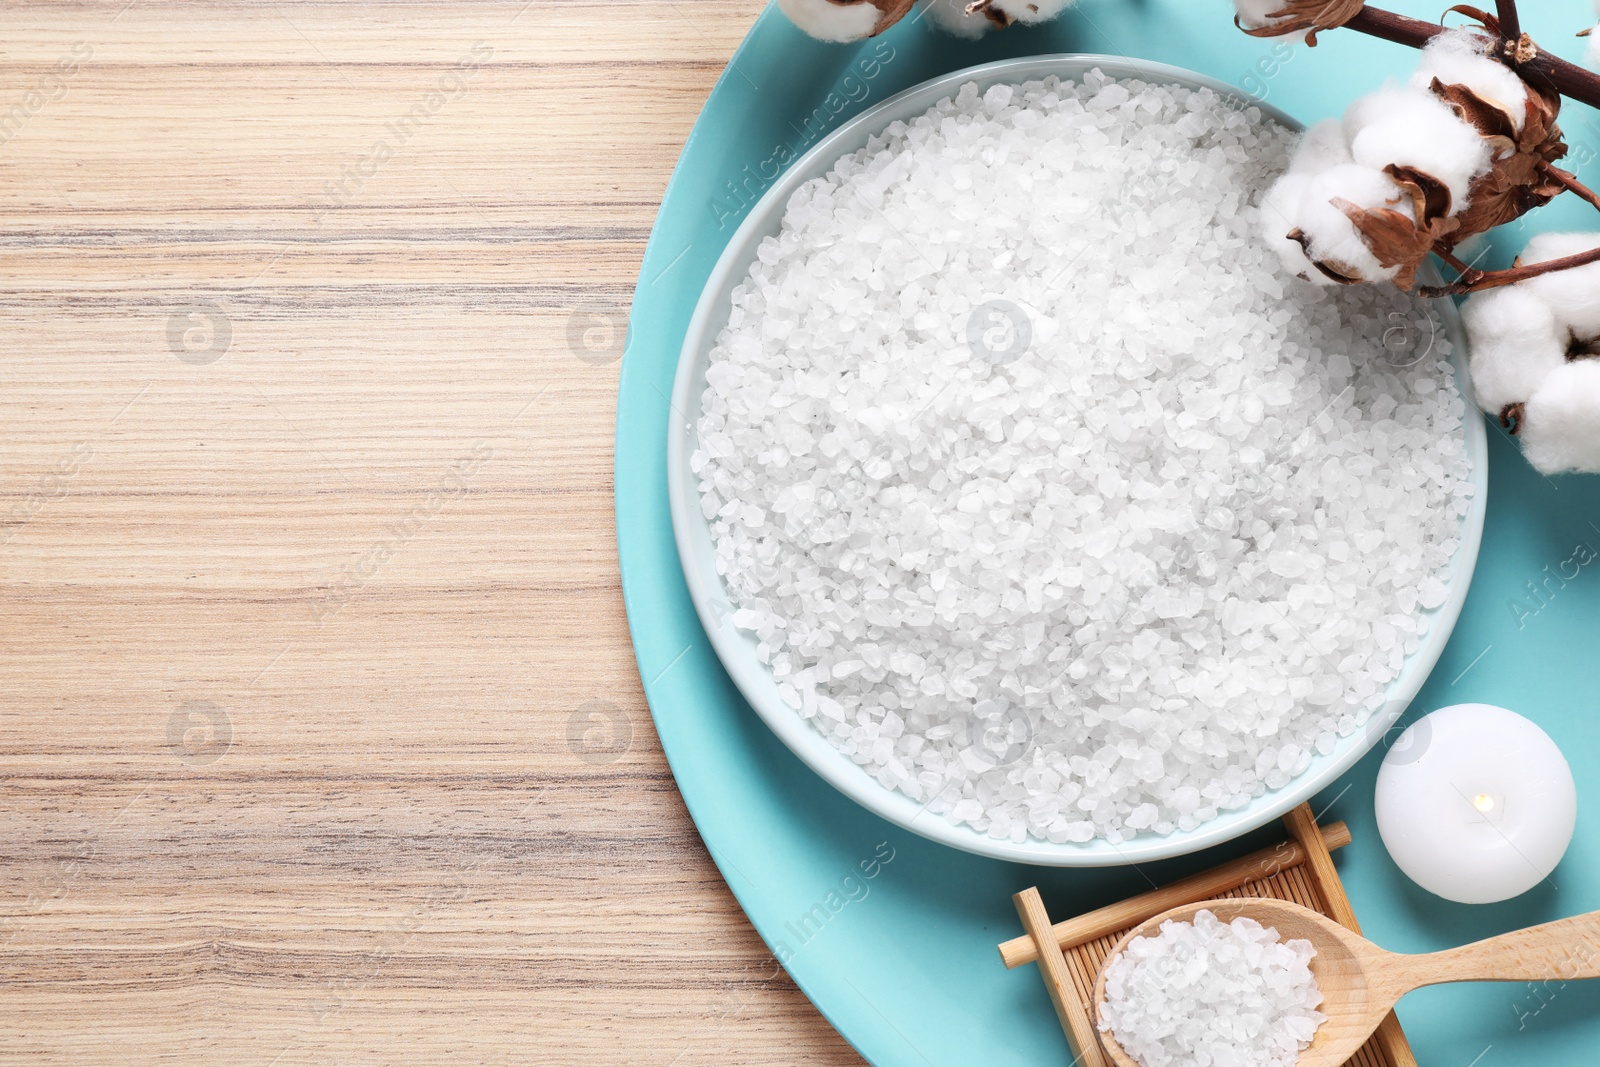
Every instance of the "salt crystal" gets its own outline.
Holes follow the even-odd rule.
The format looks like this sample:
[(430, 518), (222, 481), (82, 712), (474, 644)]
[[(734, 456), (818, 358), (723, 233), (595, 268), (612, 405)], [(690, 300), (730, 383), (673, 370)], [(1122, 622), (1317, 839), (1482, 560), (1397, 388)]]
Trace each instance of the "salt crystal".
[(1224, 924), (1210, 911), (1201, 909), (1191, 922), (1167, 920), (1155, 935), (1135, 938), (1105, 966), (1105, 1000), (1101, 1006), (1100, 1025), (1142, 1067), (1195, 1067), (1224, 1064), (1233, 1067), (1294, 1067), (1327, 1016), (1316, 1010), (1323, 1000), (1309, 965), (1316, 952), (1306, 939), (1282, 941), (1276, 931), (1242, 915)]

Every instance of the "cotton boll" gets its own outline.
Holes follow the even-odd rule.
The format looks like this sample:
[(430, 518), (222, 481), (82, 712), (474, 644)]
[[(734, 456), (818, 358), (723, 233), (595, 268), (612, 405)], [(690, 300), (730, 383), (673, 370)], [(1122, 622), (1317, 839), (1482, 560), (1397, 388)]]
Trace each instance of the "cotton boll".
[(1060, 13), (1073, 4), (1076, 0), (995, 0), (993, 7), (1005, 14), (1015, 21), (1025, 24), (1034, 24), (1048, 21), (1057, 17)]
[(1290, 171), (1271, 187), (1261, 202), (1259, 226), (1263, 239), (1279, 256), (1290, 273), (1323, 286), (1338, 284), (1317, 269), (1300, 243), (1288, 237), (1288, 233), (1300, 225), (1301, 207), (1314, 178), (1311, 174)]
[(1564, 231), (1538, 234), (1530, 240), (1520, 258), (1523, 263), (1538, 263), (1577, 254), (1600, 247), (1600, 232)]
[(928, 19), (941, 29), (955, 36), (970, 39), (982, 38), (994, 26), (994, 22), (980, 12), (968, 15), (965, 9), (970, 0), (926, 0)]
[(1485, 54), (1485, 39), (1469, 29), (1462, 28), (1437, 35), (1422, 52), (1419, 65), (1411, 80), (1413, 87), (1426, 91), (1435, 78), (1447, 85), (1458, 84), (1465, 85), (1481, 98), (1502, 105), (1511, 115), (1515, 127), (1519, 132), (1524, 124), (1527, 86), (1510, 68)]
[(1311, 180), (1296, 216), (1297, 225), (1309, 239), (1311, 256), (1336, 270), (1347, 268), (1366, 281), (1390, 280), (1398, 273), (1399, 267), (1383, 268), (1349, 217), (1331, 202), (1337, 198), (1367, 209), (1395, 208), (1405, 196), (1395, 182), (1382, 172), (1356, 164), (1336, 166)]
[[(1521, 282), (1520, 286), (1537, 296), (1551, 307), (1559, 323), (1567, 327), (1579, 338), (1587, 341), (1600, 337), (1600, 263), (1554, 272)], [(1536, 236), (1528, 243), (1521, 258), (1525, 266), (1579, 254), (1600, 247), (1600, 233), (1553, 233)]]
[[(1271, 18), (1273, 14), (1284, 9), (1286, 0), (1234, 0), (1239, 25), (1245, 29), (1249, 30), (1266, 28), (1283, 20)], [(1305, 31), (1296, 33), (1283, 35), (1289, 40), (1304, 41)]]
[(1600, 472), (1600, 360), (1580, 359), (1559, 368), (1547, 378), (1536, 394), (1527, 403), (1521, 417), (1519, 435), (1526, 458), (1537, 469), (1547, 474), (1569, 471)]
[(872, 35), (881, 17), (879, 9), (870, 3), (841, 4), (826, 0), (778, 0), (779, 9), (799, 28), (812, 37), (825, 42), (846, 43), (864, 39)]
[(1302, 137), (1288, 173), (1319, 173), (1339, 165), (1353, 162), (1349, 144), (1339, 119), (1326, 119), (1310, 127)]
[(1379, 91), (1352, 106), (1347, 115), (1346, 129), (1351, 135), (1351, 154), (1356, 162), (1378, 170), (1391, 164), (1418, 169), (1448, 186), (1452, 199), (1452, 215), (1466, 206), (1471, 179), (1488, 169), (1491, 151), (1487, 141), (1438, 97), (1420, 89), (1391, 87)]
[(1568, 332), (1545, 302), (1521, 286), (1506, 286), (1474, 294), (1461, 309), (1470, 340), (1470, 370), (1477, 403), (1485, 411), (1495, 416), (1508, 405), (1527, 402), (1551, 373), (1566, 365)]

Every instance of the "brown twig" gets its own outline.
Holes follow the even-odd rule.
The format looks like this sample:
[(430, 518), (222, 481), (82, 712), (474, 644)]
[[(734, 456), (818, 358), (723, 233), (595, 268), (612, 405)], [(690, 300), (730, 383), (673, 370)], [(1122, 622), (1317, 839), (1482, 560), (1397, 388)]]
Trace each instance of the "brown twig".
[(1451, 252), (1435, 248), (1434, 253), (1462, 277), (1473, 272), (1474, 268), (1465, 263)]
[(1423, 287), (1418, 292), (1428, 298), (1463, 295), (1516, 283), (1547, 274), (1589, 265), (1600, 261), (1600, 246), (1583, 253), (1499, 271), (1488, 272), (1475, 270), (1466, 270), (1456, 282), (1445, 286)]
[(1519, 40), (1522, 34), (1516, 0), (1497, 0), (1497, 13), (1501, 36), (1505, 41), (1514, 42)]
[(1431, 23), (1375, 8), (1368, 5), (1343, 27), (1351, 29), (1382, 39), (1419, 49), (1425, 47), (1428, 42), (1444, 31), (1443, 23)]
[(1600, 195), (1579, 181), (1575, 175), (1549, 163), (1542, 163), (1539, 168), (1541, 172), (1547, 174), (1571, 192), (1575, 194), (1596, 208), (1600, 210)]

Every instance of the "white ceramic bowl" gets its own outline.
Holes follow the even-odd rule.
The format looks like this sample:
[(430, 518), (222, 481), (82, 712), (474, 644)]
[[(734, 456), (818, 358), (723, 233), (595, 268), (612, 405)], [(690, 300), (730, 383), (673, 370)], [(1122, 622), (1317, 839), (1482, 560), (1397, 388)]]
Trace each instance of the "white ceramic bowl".
[[(1331, 784), (1373, 747), (1416, 695), (1439, 658), (1463, 606), (1480, 545), (1487, 493), (1487, 432), (1470, 404), (1464, 432), (1478, 492), (1463, 525), (1448, 600), (1431, 614), (1431, 630), (1388, 690), (1389, 701), (1366, 728), (1347, 737), (1282, 789), (1272, 791), (1191, 831), (1161, 836), (1145, 834), (1117, 845), (1099, 839), (1084, 844), (999, 841), (926, 810), (908, 796), (881, 786), (783, 702), (768, 668), (757, 658), (755, 637), (732, 626), (730, 600), (716, 568), (713, 545), (690, 467), (710, 351), (728, 319), (732, 290), (745, 279), (763, 238), (777, 233), (789, 198), (802, 183), (826, 174), (840, 157), (856, 151), (895, 120), (910, 120), (972, 80), (982, 90), (996, 83), (1018, 83), (1053, 75), (1074, 80), (1095, 67), (1109, 75), (1213, 90), (1240, 98), (1237, 88), (1181, 68), (1102, 55), (1050, 55), (985, 64), (943, 76), (899, 94), (849, 121), (806, 153), (761, 198), (731, 240), (708, 280), (686, 335), (675, 380), (667, 452), (668, 489), (676, 543), (693, 603), (724, 667), (753, 708), (786, 745), (828, 782), (874, 813), (917, 834), (969, 852), (1005, 860), (1052, 866), (1109, 866), (1149, 861), (1190, 853), (1233, 839), (1280, 816)], [(1457, 380), (1465, 394), (1469, 387), (1464, 368), (1464, 338), (1454, 306), (1445, 299), (1436, 307), (1453, 346)], [(1296, 130), (1302, 125), (1275, 108), (1255, 103), (1269, 117)]]

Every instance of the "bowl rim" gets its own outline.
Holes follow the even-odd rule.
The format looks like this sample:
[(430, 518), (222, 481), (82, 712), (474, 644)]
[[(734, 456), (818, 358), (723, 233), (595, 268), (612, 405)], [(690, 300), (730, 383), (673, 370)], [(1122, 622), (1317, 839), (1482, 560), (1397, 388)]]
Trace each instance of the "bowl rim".
[(1433, 611), (1416, 614), (1430, 619), (1430, 630), (1387, 689), (1388, 701), (1362, 726), (1279, 790), (1270, 790), (1192, 830), (1162, 835), (1143, 833), (1116, 845), (1101, 837), (1082, 844), (992, 838), (966, 825), (956, 825), (903, 793), (883, 786), (780, 699), (770, 671), (754, 654), (755, 639), (731, 624), (731, 601), (715, 568), (708, 525), (701, 511), (697, 479), (689, 468), (710, 351), (725, 322), (732, 290), (747, 274), (761, 240), (778, 230), (789, 199), (799, 186), (830, 171), (840, 157), (855, 151), (897, 119), (915, 117), (968, 82), (977, 82), (981, 91), (995, 84), (1013, 84), (1054, 75), (1067, 81), (1097, 69), (1109, 76), (1212, 89), (1298, 132), (1306, 127), (1293, 117), (1223, 81), (1173, 65), (1094, 53), (1053, 53), (973, 65), (912, 86), (847, 121), (800, 156), (765, 191), (730, 238), (703, 287), (679, 352), (667, 429), (666, 478), (675, 545), (694, 609), (722, 666), (749, 705), (788, 748), (824, 780), (869, 811), (920, 836), (963, 851), (1000, 860), (1050, 867), (1122, 866), (1186, 855), (1233, 840), (1278, 818), (1340, 778), (1384, 737), (1423, 687), (1440, 658), (1464, 606), (1481, 545), (1488, 490), (1487, 432), (1478, 414), (1465, 364), (1466, 340), (1454, 303), (1444, 298), (1431, 302), (1452, 344), (1451, 362), (1465, 407), (1462, 432), (1476, 490), (1462, 527), (1445, 603)]

